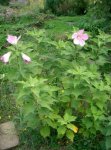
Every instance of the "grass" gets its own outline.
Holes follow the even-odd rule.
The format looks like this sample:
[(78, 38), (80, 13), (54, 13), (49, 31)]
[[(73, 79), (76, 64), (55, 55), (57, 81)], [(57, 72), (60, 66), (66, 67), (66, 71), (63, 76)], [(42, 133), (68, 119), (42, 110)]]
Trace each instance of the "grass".
[(56, 17), (55, 19), (46, 21), (44, 27), (49, 33), (50, 34), (53, 36), (53, 35), (62, 34), (69, 31), (72, 31), (73, 26), (68, 24), (70, 23), (68, 22), (73, 22), (74, 21), (74, 17), (66, 17), (68, 18), (62, 17)]
[(1, 96), (0, 103), (0, 123), (1, 123), (12, 120), (15, 116), (15, 115), (17, 112), (17, 110), (15, 105), (15, 101), (16, 100), (12, 99), (12, 95), (11, 95), (13, 92), (12, 93), (13, 89), (13, 88), (11, 84), (7, 82), (3, 82), (3, 81), (2, 79), (0, 86), (0, 98)]
[(107, 32), (106, 28), (107, 29), (109, 30), (110, 26), (109, 25), (105, 25), (106, 22), (104, 18), (100, 19), (94, 19), (92, 23), (92, 18), (89, 16), (85, 15), (83, 16), (62, 16), (56, 17), (53, 19), (48, 20), (44, 22), (44, 27), (49, 34), (49, 36), (54, 37), (59, 39), (63, 38), (63, 40), (66, 33), (67, 35), (67, 32), (71, 32), (73, 31), (73, 27), (76, 27), (80, 29), (86, 29), (84, 30), (94, 33), (92, 34), (96, 34), (98, 33), (98, 29), (106, 30)]
[(75, 17), (74, 15), (74, 17), (70, 16), (59, 16), (61, 17), (56, 17), (52, 20), (53, 19), (45, 21), (44, 26), (44, 27), (47, 31), (49, 34), (49, 35), (53, 37), (53, 36), (58, 37), (58, 38), (63, 36), (68, 32), (72, 32), (73, 30), (73, 26), (74, 26), (78, 27), (79, 25), (79, 23), (84, 16), (79, 16)]

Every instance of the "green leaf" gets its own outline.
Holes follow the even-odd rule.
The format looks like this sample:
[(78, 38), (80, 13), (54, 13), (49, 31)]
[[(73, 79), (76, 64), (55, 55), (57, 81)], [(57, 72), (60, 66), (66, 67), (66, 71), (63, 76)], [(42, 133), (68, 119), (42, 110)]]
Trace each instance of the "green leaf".
[(111, 136), (111, 126), (107, 127), (106, 137), (107, 136)]
[(52, 121), (51, 119), (47, 118), (46, 121), (49, 126), (56, 129), (57, 127), (57, 122)]
[(74, 136), (74, 132), (70, 130), (67, 130), (66, 134), (67, 138), (71, 140), (73, 143)]
[(84, 118), (83, 122), (87, 129), (91, 128), (93, 125), (93, 123), (91, 119), (89, 118)]
[(23, 107), (24, 116), (25, 115), (27, 115), (31, 113), (34, 113), (35, 107), (31, 101), (30, 103), (26, 103)]
[(42, 127), (40, 131), (40, 134), (45, 138), (49, 136), (50, 136), (50, 127), (48, 126), (44, 126), (46, 127)]
[(107, 136), (109, 137), (106, 137), (106, 149), (109, 150), (110, 147), (111, 149), (111, 136)]
[(40, 125), (40, 121), (38, 117), (39, 116), (37, 116), (34, 114), (31, 113), (29, 114), (28, 115), (24, 117), (24, 123), (25, 123), (28, 125), (26, 126), (34, 129), (36, 128)]
[(96, 103), (96, 106), (102, 110), (103, 110), (103, 109), (105, 105), (104, 103), (98, 100)]
[(81, 94), (85, 91), (84, 90), (78, 87), (76, 87), (73, 91), (73, 93), (71, 93), (75, 96), (76, 100), (80, 95), (83, 95)]
[(78, 132), (78, 128), (74, 125), (73, 124), (69, 124), (68, 123), (67, 128), (71, 129), (74, 133), (77, 133)]
[(0, 79), (1, 79), (5, 78), (5, 74), (0, 74)]
[(59, 122), (62, 126), (63, 125), (67, 124), (67, 121), (66, 123), (62, 117), (61, 117), (59, 118), (58, 119), (58, 124)]
[(101, 56), (99, 56), (98, 60), (95, 62), (99, 65), (103, 65), (107, 62), (105, 57)]
[(76, 117), (71, 115), (71, 114), (66, 111), (64, 117), (64, 119), (66, 123), (70, 122), (75, 121)]
[(66, 131), (66, 127), (64, 126), (60, 126), (57, 130), (58, 134), (60, 135), (64, 135)]

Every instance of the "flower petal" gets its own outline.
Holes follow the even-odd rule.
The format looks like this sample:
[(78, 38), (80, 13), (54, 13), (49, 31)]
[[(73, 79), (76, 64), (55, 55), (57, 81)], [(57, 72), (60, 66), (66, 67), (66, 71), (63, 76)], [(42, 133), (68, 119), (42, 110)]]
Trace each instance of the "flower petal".
[(87, 34), (83, 34), (82, 37), (83, 40), (87, 40), (89, 38)]
[(9, 62), (9, 57), (10, 59), (11, 52), (9, 52), (0, 57), (0, 60), (5, 63), (5, 64)]
[(77, 36), (77, 33), (75, 33), (72, 35), (72, 39), (77, 38), (78, 34)]
[(80, 41), (79, 39), (79, 42), (80, 46), (84, 46), (85, 45), (85, 41), (81, 39)]
[(73, 40), (74, 44), (79, 45), (80, 43), (78, 38), (76, 38)]
[(77, 33), (81, 35), (82, 34), (84, 33), (84, 29), (82, 29), (77, 32)]
[(22, 52), (22, 57), (25, 63), (30, 63), (31, 62), (31, 58), (25, 54), (23, 53)]
[(21, 36), (20, 35), (17, 39), (17, 36), (9, 35), (8, 34), (7, 40), (10, 44), (15, 45), (16, 45)]

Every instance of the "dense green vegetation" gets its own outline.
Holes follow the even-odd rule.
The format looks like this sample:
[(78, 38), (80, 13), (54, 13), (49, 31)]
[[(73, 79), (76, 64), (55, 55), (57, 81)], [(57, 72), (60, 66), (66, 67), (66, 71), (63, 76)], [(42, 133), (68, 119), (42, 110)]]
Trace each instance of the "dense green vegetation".
[[(12, 52), (9, 62), (5, 65), (1, 60), (0, 65), (0, 123), (10, 120), (14, 121), (18, 130), (20, 138), (20, 145), (15, 149), (20, 150), (34, 150), (38, 149), (43, 150), (111, 150), (111, 112), (110, 108), (111, 102), (111, 35), (110, 36), (111, 26), (110, 18), (111, 12), (111, 2), (107, 0), (100, 0), (93, 1), (85, 0), (81, 1), (71, 0), (60, 1), (50, 0), (45, 0), (45, 10), (30, 6), (26, 6), (22, 7), (18, 4), (9, 6), (0, 6), (0, 56), (1, 56), (10, 51)], [(89, 38), (83, 47), (74, 44), (71, 37), (73, 33), (77, 33), (79, 29), (84, 29), (86, 34), (88, 34)], [(9, 34), (18, 36), (22, 35), (18, 42), (17, 46), (12, 45), (6, 41), (7, 35)], [(24, 53), (31, 58), (31, 63), (27, 63), (25, 64), (21, 54)], [(10, 11), (14, 10), (11, 14), (7, 15), (7, 11), (11, 8)]]
[(8, 5), (9, 4), (9, 0), (1, 0), (0, 3), (0, 4), (4, 5)]
[(59, 15), (76, 15), (74, 14), (78, 15), (82, 14), (82, 15), (90, 12), (90, 15), (97, 17), (103, 18), (104, 16), (108, 16), (111, 12), (111, 1), (107, 0), (45, 0), (45, 6), (46, 4), (45, 8), (50, 10), (54, 13), (58, 14)]

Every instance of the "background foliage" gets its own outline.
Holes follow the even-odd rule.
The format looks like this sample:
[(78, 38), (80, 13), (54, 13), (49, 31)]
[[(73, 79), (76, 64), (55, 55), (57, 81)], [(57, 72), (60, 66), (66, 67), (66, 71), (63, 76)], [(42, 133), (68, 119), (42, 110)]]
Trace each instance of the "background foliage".
[(84, 0), (77, 0), (79, 1), (73, 0), (46, 0), (45, 5), (46, 5), (46, 9), (50, 9), (53, 13), (55, 13), (59, 15), (73, 15), (78, 14), (78, 15), (86, 13), (85, 12), (85, 10), (87, 5)]
[(5, 5), (9, 4), (9, 0), (0, 0), (0, 4)]
[(78, 15), (82, 14), (82, 15), (86, 13), (87, 12), (91, 13), (89, 14), (96, 17), (97, 18), (106, 17), (110, 16), (111, 10), (111, 1), (107, 0), (47, 0), (45, 1), (46, 9), (50, 9), (53, 13), (60, 15), (76, 15), (74, 14)]

